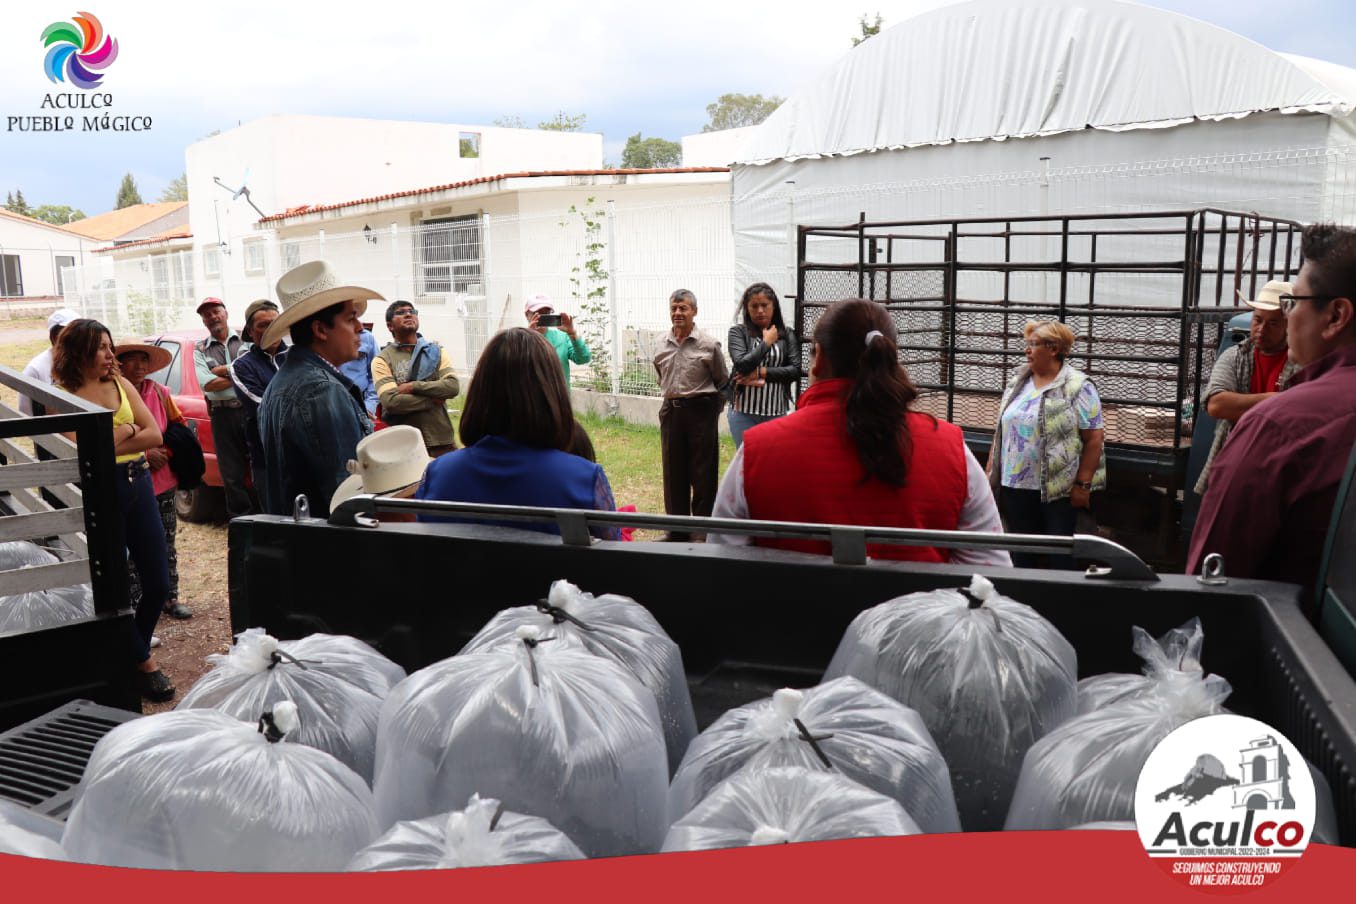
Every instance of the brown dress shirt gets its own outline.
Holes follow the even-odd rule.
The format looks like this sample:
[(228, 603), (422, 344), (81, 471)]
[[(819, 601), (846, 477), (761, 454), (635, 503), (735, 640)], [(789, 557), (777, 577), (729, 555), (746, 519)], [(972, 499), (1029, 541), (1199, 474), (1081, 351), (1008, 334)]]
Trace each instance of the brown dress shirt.
[(719, 341), (695, 327), (681, 343), (669, 330), (660, 343), (653, 360), (658, 374), (661, 393), (665, 399), (684, 398), (717, 392), (729, 380), (729, 373)]

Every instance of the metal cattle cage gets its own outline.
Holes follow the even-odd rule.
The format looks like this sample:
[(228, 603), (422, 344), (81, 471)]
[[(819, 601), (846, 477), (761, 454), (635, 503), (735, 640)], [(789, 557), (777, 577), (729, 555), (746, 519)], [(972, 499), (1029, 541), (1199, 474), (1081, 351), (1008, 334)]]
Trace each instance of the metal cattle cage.
[(1202, 209), (1182, 211), (999, 218), (869, 222), (864, 213), (855, 225), (799, 227), (795, 330), (807, 343), (823, 310), (834, 301), (860, 296), (885, 304), (899, 332), (899, 356), (922, 393), (916, 407), (961, 426), (972, 449), (983, 459), (991, 442), (1002, 391), (1023, 361), (1022, 326), (1030, 319), (1058, 319), (1077, 335), (1069, 361), (1093, 378), (1104, 404), (1110, 482), (1098, 521), (1116, 530), (1118, 539), (1145, 557), (1169, 568), (1180, 561), (1181, 543), (1176, 530), (1181, 492), (1188, 489), (1187, 467), (1194, 415), (1200, 407), (1224, 323), (1244, 310), (1235, 293), (1250, 297), (1269, 279), (1292, 279), (1299, 269), (1299, 223), (1246, 212)]

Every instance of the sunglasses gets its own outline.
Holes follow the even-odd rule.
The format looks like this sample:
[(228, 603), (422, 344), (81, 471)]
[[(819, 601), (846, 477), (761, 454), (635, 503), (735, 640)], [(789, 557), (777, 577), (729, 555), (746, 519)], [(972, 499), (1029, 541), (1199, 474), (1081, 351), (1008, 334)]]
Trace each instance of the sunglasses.
[(399, 309), (391, 313), (392, 319), (403, 316), (409, 315), (413, 315), (417, 316), (418, 312), (415, 308), (411, 307), (407, 308)]

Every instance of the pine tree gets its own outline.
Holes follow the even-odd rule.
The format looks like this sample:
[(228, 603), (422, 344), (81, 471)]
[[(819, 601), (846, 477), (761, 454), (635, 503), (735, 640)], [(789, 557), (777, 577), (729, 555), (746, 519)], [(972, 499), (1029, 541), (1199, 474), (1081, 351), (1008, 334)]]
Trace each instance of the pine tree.
[(131, 172), (124, 175), (117, 194), (115, 209), (122, 209), (127, 207), (144, 203), (139, 193)]

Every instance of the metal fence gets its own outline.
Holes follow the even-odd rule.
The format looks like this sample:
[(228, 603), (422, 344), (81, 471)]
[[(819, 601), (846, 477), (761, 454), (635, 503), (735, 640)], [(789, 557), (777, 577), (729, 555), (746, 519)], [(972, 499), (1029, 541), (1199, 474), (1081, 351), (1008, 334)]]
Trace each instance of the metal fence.
[(1238, 291), (1251, 298), (1268, 278), (1290, 279), (1299, 267), (1299, 223), (1246, 213), (1202, 210), (1096, 216), (870, 223), (800, 229), (797, 331), (808, 337), (828, 304), (845, 297), (870, 297), (885, 304), (898, 329), (900, 357), (921, 391), (919, 407), (959, 424), (978, 439), (993, 432), (1001, 391), (1023, 361), (1022, 328), (1028, 319), (1059, 319), (1077, 335), (1069, 360), (1094, 378), (1105, 407), (1108, 446), (1136, 453), (1141, 460), (1172, 470), (1190, 440), (1193, 418), (1224, 322), (1239, 312)]
[[(300, 263), (321, 258), (330, 262), (343, 282), (372, 288), (389, 299), (407, 299), (419, 309), (422, 333), (445, 344), (459, 370), (472, 371), (488, 338), (501, 329), (525, 324), (524, 300), (543, 292), (573, 316), (593, 355), (590, 364), (570, 367), (575, 386), (639, 396), (658, 394), (651, 359), (655, 340), (669, 329), (668, 296), (675, 288), (688, 288), (699, 298), (701, 326), (723, 337), (738, 299), (728, 199), (717, 199), (629, 208), (603, 202), (563, 208), (559, 213), (527, 216), (476, 215), (427, 221), (417, 226), (291, 236), (262, 233), (221, 247), (119, 256), (114, 251), (93, 264), (63, 270), (67, 304), (109, 324), (119, 339), (201, 326), (194, 311), (203, 296), (221, 297), (236, 316), (255, 298), (274, 298), (277, 277)], [(380, 345), (387, 340), (383, 306), (377, 303), (367, 311)]]

